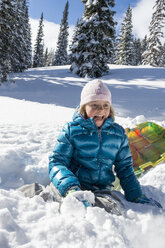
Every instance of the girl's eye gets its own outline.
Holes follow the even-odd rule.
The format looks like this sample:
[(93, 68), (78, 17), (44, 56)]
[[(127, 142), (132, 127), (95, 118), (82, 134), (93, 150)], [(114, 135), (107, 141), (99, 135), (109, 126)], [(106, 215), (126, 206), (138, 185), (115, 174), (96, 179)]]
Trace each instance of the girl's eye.
[(108, 109), (109, 108), (109, 104), (107, 103), (103, 105), (99, 104), (94, 104), (96, 103), (90, 105), (90, 107), (94, 110), (104, 109)]
[(97, 109), (98, 107), (98, 105), (96, 104), (92, 104), (92, 108), (94, 109)]
[(108, 109), (109, 108), (109, 104), (104, 104), (103, 108), (104, 106), (104, 109)]

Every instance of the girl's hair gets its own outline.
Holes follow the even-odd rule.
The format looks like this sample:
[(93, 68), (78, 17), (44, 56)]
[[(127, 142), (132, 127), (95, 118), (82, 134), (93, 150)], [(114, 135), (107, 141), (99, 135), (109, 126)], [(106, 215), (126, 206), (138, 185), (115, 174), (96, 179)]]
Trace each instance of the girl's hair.
[[(80, 107), (78, 110), (78, 111), (86, 120), (88, 118), (86, 113), (85, 106), (87, 104), (85, 104), (81, 106)], [(110, 105), (110, 112), (109, 117), (111, 117), (114, 121), (115, 119), (115, 117), (114, 110)]]

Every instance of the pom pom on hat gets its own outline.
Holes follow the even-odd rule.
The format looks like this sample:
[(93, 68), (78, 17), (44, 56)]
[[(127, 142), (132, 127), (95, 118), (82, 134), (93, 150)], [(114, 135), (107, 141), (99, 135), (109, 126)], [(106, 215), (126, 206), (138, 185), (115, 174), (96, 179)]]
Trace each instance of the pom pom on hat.
[(100, 100), (108, 101), (111, 105), (111, 93), (107, 86), (100, 80), (96, 79), (96, 80), (91, 81), (86, 84), (82, 90), (81, 94), (81, 98), (80, 105), (81, 106), (90, 102)]

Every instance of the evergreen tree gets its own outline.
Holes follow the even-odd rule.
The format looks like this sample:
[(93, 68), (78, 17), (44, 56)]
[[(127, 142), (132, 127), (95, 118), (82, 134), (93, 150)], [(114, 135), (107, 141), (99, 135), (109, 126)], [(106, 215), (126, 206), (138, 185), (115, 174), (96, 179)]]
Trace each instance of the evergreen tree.
[(31, 28), (29, 20), (28, 8), (27, 3), (28, 5), (27, 0), (23, 0), (23, 4), (22, 9), (23, 7), (24, 21), (24, 29), (25, 45), (25, 68), (30, 68), (32, 65), (32, 50), (31, 33)]
[(46, 48), (44, 55), (44, 65), (45, 67), (49, 66), (48, 55), (48, 48)]
[(50, 49), (50, 51), (48, 53), (48, 66), (54, 65), (53, 64), (55, 54), (55, 50), (54, 49)]
[(74, 50), (74, 44), (76, 44), (77, 40), (78, 33), (80, 20), (78, 19), (76, 23), (75, 29), (74, 30), (72, 39), (71, 44), (69, 47), (69, 48), (68, 63), (71, 64), (74, 60), (74, 55), (72, 54), (72, 50)]
[(39, 23), (39, 27), (38, 31), (35, 45), (34, 49), (33, 66), (34, 67), (43, 67), (44, 65), (44, 43), (43, 39), (44, 35), (43, 30), (43, 14), (42, 12), (41, 17)]
[(164, 44), (162, 46), (162, 54), (160, 64), (161, 67), (165, 67), (165, 41)]
[[(30, 27), (28, 11), (27, 0), (17, 0), (16, 25), (16, 31), (17, 35), (15, 36), (15, 40), (14, 44), (16, 53), (14, 58), (18, 60), (16, 62), (15, 60), (12, 66), (14, 72), (21, 72), (30, 67), (31, 67), (32, 59), (32, 52), (31, 35), (31, 31)], [(17, 63), (17, 68), (16, 66)]]
[(0, 70), (1, 82), (4, 82), (8, 80), (8, 75), (11, 71), (11, 57), (13, 52), (12, 50), (13, 42), (13, 38), (15, 34), (15, 14), (16, 2), (11, 0), (1, 0), (0, 5)]
[(32, 55), (28, 52), (31, 50), (31, 41), (29, 38), (27, 41), (27, 34), (28, 14), (28, 8), (25, 0), (14, 0), (10, 1), (6, 0), (2, 0), (0, 3), (0, 38), (1, 36), (0, 43), (0, 61), (1, 81), (7, 81), (7, 75), (11, 72), (20, 72), (27, 68), (27, 64)]
[(15, 9), (14, 24), (14, 34), (12, 44), (12, 48), (11, 67), (13, 72), (21, 72), (25, 70), (26, 68), (26, 42), (25, 35), (26, 33), (24, 16), (23, 1), (21, 0), (17, 0), (17, 4)]
[(67, 0), (63, 14), (63, 19), (62, 17), (60, 28), (57, 44), (57, 48), (55, 54), (54, 63), (52, 64), (57, 65), (63, 65), (67, 64), (68, 60), (67, 50), (68, 42), (68, 34), (69, 36), (68, 27), (69, 29), (68, 22), (68, 9), (69, 5)]
[(108, 63), (111, 64), (115, 64), (116, 56), (116, 52), (115, 54), (116, 48), (116, 35), (112, 40), (113, 46), (111, 51), (111, 55), (108, 60)]
[(95, 77), (99, 77), (107, 73), (108, 73), (109, 69), (107, 65), (108, 62), (112, 56), (114, 47), (115, 27), (115, 23), (113, 19), (114, 12), (109, 8), (115, 6), (114, 0), (90, 0), (92, 1), (85, 0), (81, 0), (85, 4), (85, 8), (83, 16), (77, 27), (75, 40), (71, 47), (72, 57), (72, 64), (70, 68), (73, 72), (82, 77), (88, 76), (92, 78)]
[(134, 63), (134, 55), (133, 46), (133, 42), (132, 27), (133, 29), (132, 22), (132, 10), (129, 5), (126, 12), (125, 17), (121, 25), (119, 36), (117, 39), (116, 55), (116, 59), (115, 63), (118, 64), (129, 65), (133, 65)]
[(50, 52), (47, 47), (44, 53), (44, 66), (47, 67), (48, 66), (52, 66), (53, 64), (55, 53), (54, 49), (50, 49)]
[(162, 46), (160, 38), (163, 37), (162, 26), (163, 28), (165, 17), (165, 0), (156, 0), (155, 6), (154, 7), (155, 11), (153, 13), (151, 22), (149, 28), (149, 35), (147, 44), (147, 48), (145, 52), (143, 54), (143, 64), (148, 64), (154, 66), (160, 66), (162, 58)]
[(133, 48), (134, 54), (134, 58), (133, 65), (140, 65), (142, 62), (142, 48), (140, 39), (134, 39), (133, 44), (134, 50)]
[(147, 36), (146, 34), (143, 40), (142, 38), (141, 44), (142, 54), (146, 51), (147, 47)]

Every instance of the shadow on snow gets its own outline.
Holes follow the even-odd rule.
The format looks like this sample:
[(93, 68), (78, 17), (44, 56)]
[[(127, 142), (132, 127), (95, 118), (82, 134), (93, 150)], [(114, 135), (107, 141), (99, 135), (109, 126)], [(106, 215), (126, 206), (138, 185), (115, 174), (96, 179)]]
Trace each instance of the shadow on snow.
[[(161, 68), (143, 68), (139, 67), (117, 68), (112, 65), (112, 70), (110, 67), (110, 73), (102, 78), (104, 82), (108, 82), (108, 86), (112, 93), (112, 99), (113, 105), (116, 111), (117, 115), (125, 117), (129, 116), (132, 117), (139, 115), (144, 115), (148, 118), (155, 116), (155, 118), (164, 119), (165, 115), (164, 105), (165, 93), (165, 89), (163, 88), (150, 85), (149, 82), (158, 80), (165, 81), (165, 69)], [(69, 71), (69, 66), (55, 66), (57, 67), (37, 68), (28, 70), (23, 73), (14, 74), (12, 77), (16, 83), (11, 87), (6, 87), (4, 86), (0, 88), (0, 95), (14, 98), (22, 100), (23, 99), (29, 101), (37, 102), (47, 104), (54, 104), (66, 107), (74, 108), (79, 104), (81, 91), (87, 80), (79, 77), (73, 74)], [(138, 84), (131, 84), (131, 80), (137, 80), (141, 80), (139, 85)], [(113, 83), (114, 80), (118, 81), (117, 84)], [(127, 82), (126, 86), (121, 82)], [(144, 79), (144, 84), (142, 84), (142, 79)], [(148, 106), (150, 106), (150, 110), (148, 110)]]

